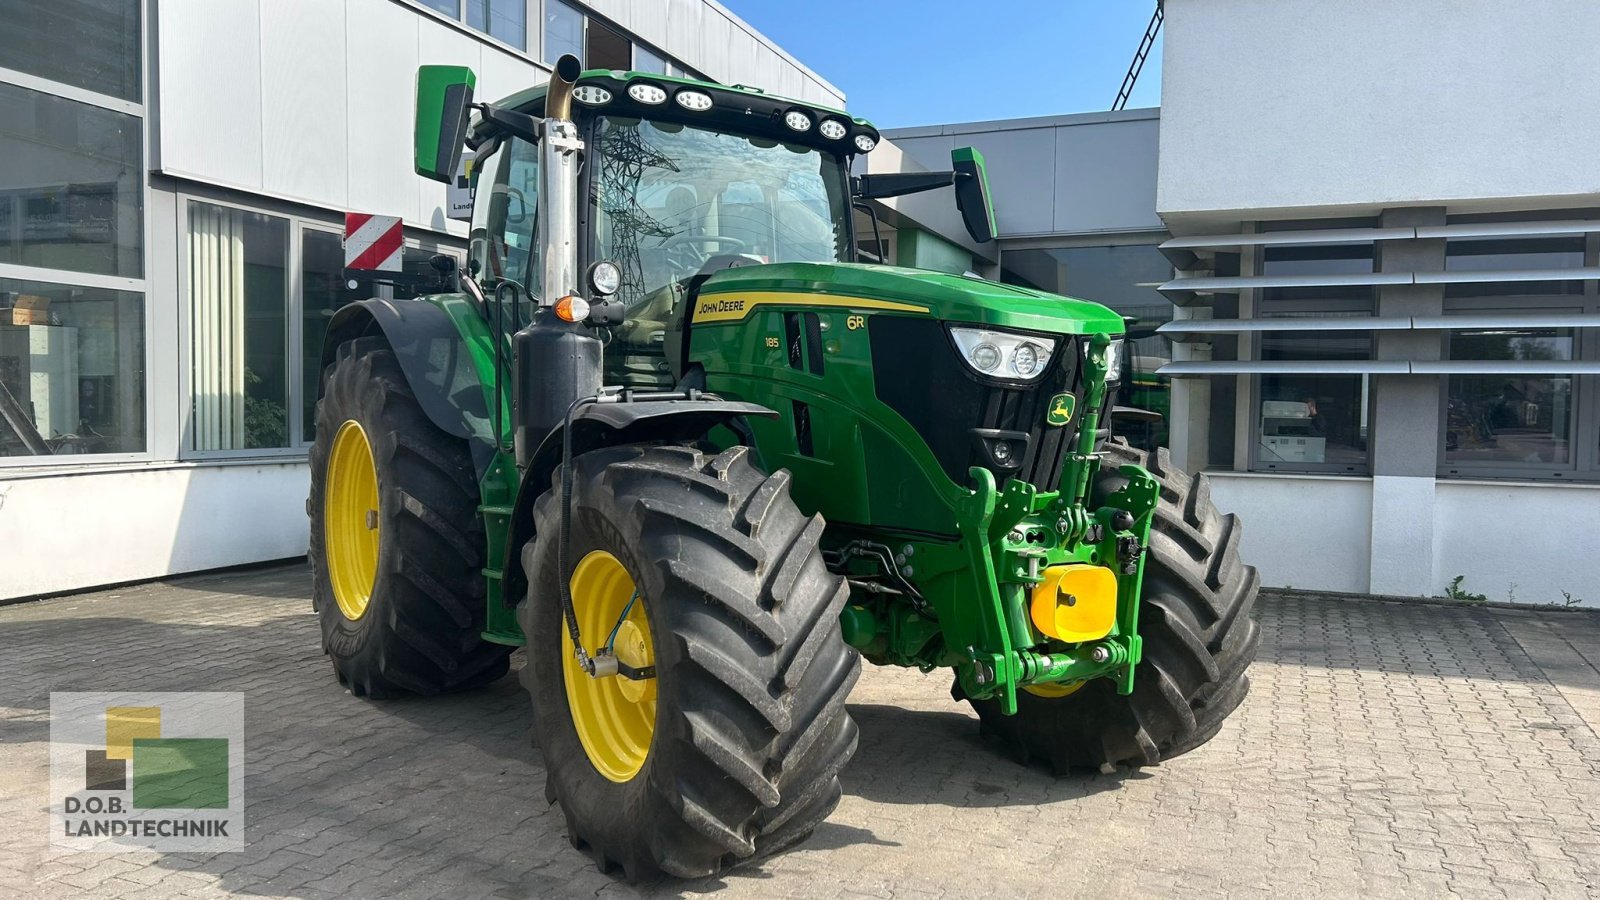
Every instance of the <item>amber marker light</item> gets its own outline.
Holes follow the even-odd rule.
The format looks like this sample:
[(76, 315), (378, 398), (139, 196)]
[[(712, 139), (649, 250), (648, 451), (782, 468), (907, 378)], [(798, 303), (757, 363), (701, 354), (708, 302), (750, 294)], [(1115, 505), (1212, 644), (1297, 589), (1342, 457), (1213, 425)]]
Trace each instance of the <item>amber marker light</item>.
[(554, 311), (557, 317), (567, 323), (583, 321), (589, 315), (589, 303), (582, 298), (574, 295), (568, 295), (559, 299), (554, 306)]

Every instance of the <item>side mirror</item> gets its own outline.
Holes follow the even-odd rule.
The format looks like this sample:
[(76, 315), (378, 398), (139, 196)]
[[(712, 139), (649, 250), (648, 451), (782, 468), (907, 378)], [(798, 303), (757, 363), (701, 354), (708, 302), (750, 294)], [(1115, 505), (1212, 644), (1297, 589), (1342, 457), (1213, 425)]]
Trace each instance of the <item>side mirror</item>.
[(957, 206), (969, 234), (976, 243), (983, 243), (994, 240), (996, 233), (995, 219), (987, 182), (984, 158), (974, 147), (963, 147), (952, 150), (952, 165), (956, 174), (955, 185)]
[(464, 66), (424, 65), (417, 72), (414, 170), (420, 176), (448, 184), (455, 179), (466, 136), (476, 78), (472, 70)]

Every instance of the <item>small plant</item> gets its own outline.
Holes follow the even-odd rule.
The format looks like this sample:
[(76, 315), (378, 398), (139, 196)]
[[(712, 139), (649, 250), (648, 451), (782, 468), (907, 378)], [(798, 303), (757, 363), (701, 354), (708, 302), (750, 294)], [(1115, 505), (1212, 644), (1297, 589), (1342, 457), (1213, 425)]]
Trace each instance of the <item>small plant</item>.
[(1574, 596), (1570, 591), (1562, 590), (1560, 592), (1564, 599), (1563, 608), (1573, 608), (1583, 604), (1583, 598)]
[(1482, 594), (1469, 592), (1463, 586), (1465, 575), (1456, 575), (1445, 590), (1445, 596), (1449, 599), (1467, 603), (1481, 604), (1487, 602), (1487, 597)]
[(1507, 602), (1513, 604), (1517, 602), (1516, 590), (1518, 585), (1514, 582), (1510, 582), (1508, 586)]

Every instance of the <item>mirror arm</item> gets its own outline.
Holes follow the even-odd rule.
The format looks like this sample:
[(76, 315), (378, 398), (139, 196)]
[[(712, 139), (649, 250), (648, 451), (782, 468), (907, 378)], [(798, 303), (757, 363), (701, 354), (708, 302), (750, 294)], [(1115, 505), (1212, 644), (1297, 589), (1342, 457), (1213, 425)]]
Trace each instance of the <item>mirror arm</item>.
[(895, 173), (855, 176), (851, 178), (851, 190), (855, 196), (864, 199), (881, 199), (937, 189), (955, 184), (958, 174), (953, 171), (937, 172)]
[(488, 104), (472, 104), (480, 113), (481, 119), (478, 125), (472, 129), (472, 139), (481, 143), (492, 138), (495, 133), (506, 133), (533, 142), (538, 142), (542, 136), (542, 122), (528, 115)]

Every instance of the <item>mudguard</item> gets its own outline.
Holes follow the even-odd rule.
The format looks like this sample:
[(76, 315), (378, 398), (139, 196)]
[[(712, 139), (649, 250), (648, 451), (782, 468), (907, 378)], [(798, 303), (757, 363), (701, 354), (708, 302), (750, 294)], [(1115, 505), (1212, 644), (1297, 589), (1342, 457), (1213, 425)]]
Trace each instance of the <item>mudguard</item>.
[(342, 306), (331, 318), (320, 358), (324, 379), (340, 344), (358, 337), (381, 333), (393, 349), (409, 387), (431, 422), (443, 431), (469, 441), (477, 479), (482, 480), (496, 449), (483, 384), (455, 320), (440, 307), (430, 302), (388, 300), (374, 298)]
[[(720, 424), (742, 432), (738, 419), (748, 416), (778, 418), (778, 412), (757, 404), (711, 399), (592, 403), (579, 407), (570, 421), (572, 456), (607, 446), (655, 441), (686, 441), (699, 438)], [(502, 601), (507, 607), (520, 604), (526, 592), (526, 576), (519, 563), (522, 547), (535, 536), (532, 509), (535, 499), (549, 489), (563, 454), (564, 428), (557, 428), (544, 438), (522, 475), (507, 533)]]

